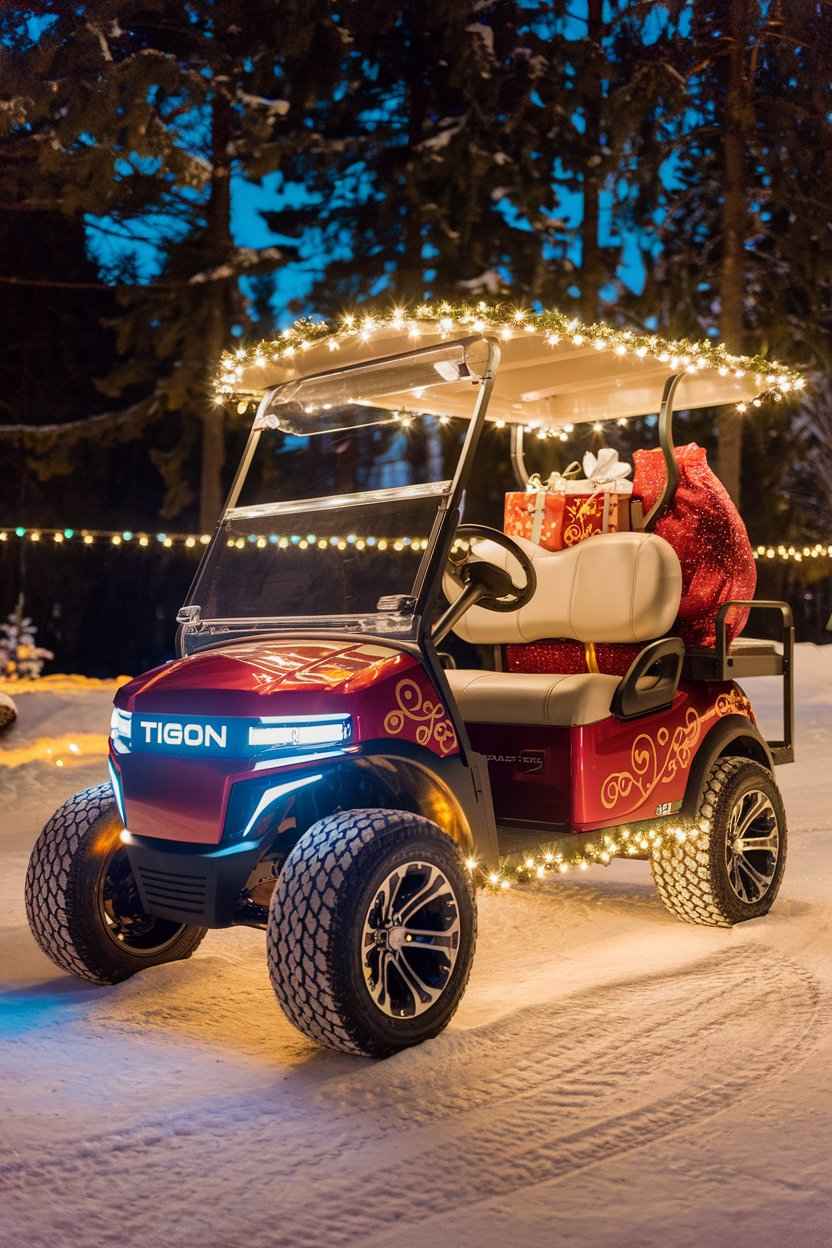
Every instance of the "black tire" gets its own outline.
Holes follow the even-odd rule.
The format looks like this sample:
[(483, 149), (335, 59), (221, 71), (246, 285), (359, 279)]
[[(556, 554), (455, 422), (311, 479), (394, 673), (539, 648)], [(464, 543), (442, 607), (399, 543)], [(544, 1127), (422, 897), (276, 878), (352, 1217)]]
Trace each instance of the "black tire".
[[(473, 885), (458, 848), (433, 822), (408, 812), (362, 808), (331, 815), (309, 828), (288, 856), (271, 901), (267, 943), (269, 973), (277, 997), (289, 1020), (310, 1038), (338, 1051), (382, 1058), (438, 1035), (449, 1023), (467, 986), (476, 942), (476, 907)], [(419, 948), (410, 943), (406, 959), (402, 951), (409, 918), (404, 917), (411, 906), (420, 923), (433, 928)], [(427, 961), (416, 970), (436, 982), (427, 993), (424, 979), (418, 979), (419, 1001), (398, 967), (413, 971), (413, 959)], [(382, 941), (400, 942), (382, 953), (376, 943), (364, 944), (365, 927), (378, 921)], [(382, 897), (401, 908), (397, 926), (381, 923)], [(385, 1000), (382, 1006), (373, 997), (373, 976), (381, 969), (387, 993), (374, 989)], [(404, 1010), (412, 1010), (414, 1016), (392, 1016), (383, 1010), (392, 1008), (398, 996)], [(381, 891), (393, 872), (399, 882), (387, 894)], [(425, 880), (425, 902), (418, 904), (420, 881)], [(435, 920), (431, 907), (446, 916)], [(440, 994), (429, 1006), (424, 1003), (435, 993)]]
[[(693, 829), (688, 831), (681, 843), (672, 837), (657, 845), (651, 856), (652, 873), (660, 897), (669, 910), (684, 921), (702, 925), (727, 927), (768, 913), (781, 886), (787, 851), (787, 826), (782, 800), (772, 773), (758, 762), (741, 757), (722, 757), (715, 762), (704, 780)], [(750, 820), (746, 834), (755, 833), (756, 842), (767, 841), (769, 848), (746, 848), (740, 854), (739, 845), (748, 846), (748, 841), (734, 838), (733, 821), (739, 829), (746, 818)]]
[(125, 850), (119, 838), (122, 827), (116, 811), (111, 785), (107, 783), (83, 790), (66, 801), (45, 825), (32, 851), (26, 876), (25, 895), (29, 926), (41, 950), (61, 969), (97, 984), (115, 984), (148, 967), (189, 957), (204, 937), (206, 929), (147, 916), (141, 906)]

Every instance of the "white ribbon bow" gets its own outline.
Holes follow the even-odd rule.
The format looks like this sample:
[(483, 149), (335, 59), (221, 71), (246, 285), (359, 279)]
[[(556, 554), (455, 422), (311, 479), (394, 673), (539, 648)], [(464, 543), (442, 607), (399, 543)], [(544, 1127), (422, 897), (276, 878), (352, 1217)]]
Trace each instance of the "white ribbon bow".
[(597, 456), (591, 451), (586, 452), (583, 457), (582, 464), (585, 478), (595, 485), (599, 485), (622, 480), (631, 473), (631, 465), (619, 461), (617, 449), (604, 447), (599, 450)]

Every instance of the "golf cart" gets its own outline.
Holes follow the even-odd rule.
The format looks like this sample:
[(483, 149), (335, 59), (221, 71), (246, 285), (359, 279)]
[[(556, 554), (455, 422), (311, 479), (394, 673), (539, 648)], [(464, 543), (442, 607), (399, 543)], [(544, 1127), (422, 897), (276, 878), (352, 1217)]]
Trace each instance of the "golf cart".
[[(767, 913), (778, 893), (786, 858), (786, 821), (772, 768), (792, 760), (792, 621), (786, 603), (721, 604), (713, 647), (689, 650), (674, 633), (682, 586), (679, 556), (653, 528), (672, 503), (678, 475), (672, 437), (672, 410), (748, 402), (801, 385), (786, 367), (736, 358), (709, 344), (668, 344), (655, 338), (520, 312), (512, 321), (478, 310), (441, 318), (423, 310), (327, 327), (300, 325), (273, 343), (225, 357), (219, 386), (242, 405), (257, 397), (256, 415), (226, 507), (178, 617), (177, 658), (129, 682), (116, 693), (110, 736), (109, 781), (70, 798), (48, 822), (33, 850), (25, 888), (30, 925), (42, 949), (62, 968), (96, 983), (114, 983), (150, 965), (188, 957), (209, 929), (243, 923), (265, 929), (270, 977), (283, 1011), (307, 1036), (342, 1051), (381, 1056), (433, 1037), (447, 1025), (466, 987), (476, 940), (476, 888), (606, 863), (618, 855), (648, 858), (662, 902), (683, 921), (726, 926)], [(636, 525), (553, 551), (501, 528), (503, 493), (494, 464), (512, 466), (521, 490), (528, 485), (529, 431), (543, 451), (578, 425), (654, 413), (664, 465), (663, 492)], [(634, 648), (626, 673), (506, 670), (506, 648), (553, 638)], [(783, 732), (779, 741), (764, 740), (739, 679), (776, 675), (783, 681)], [(777, 622), (777, 640), (729, 640), (728, 612), (761, 607)]]

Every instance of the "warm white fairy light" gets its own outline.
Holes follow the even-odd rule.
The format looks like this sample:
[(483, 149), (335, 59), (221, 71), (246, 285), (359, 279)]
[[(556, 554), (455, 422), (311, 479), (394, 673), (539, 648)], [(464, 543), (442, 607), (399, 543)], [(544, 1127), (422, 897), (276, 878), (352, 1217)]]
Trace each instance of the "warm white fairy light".
[(484, 871), (473, 857), (465, 861), (468, 868), (482, 884), (494, 891), (503, 891), (513, 882), (542, 881), (577, 870), (585, 873), (591, 866), (608, 866), (615, 857), (630, 858), (646, 858), (668, 842), (680, 847), (699, 832), (708, 832), (710, 825), (704, 820), (698, 824), (663, 823), (644, 827), (638, 825), (634, 828), (616, 828), (598, 833), (598, 842), (592, 841), (572, 847), (571, 838), (563, 838), (556, 847), (548, 847), (526, 855), (518, 863), (507, 859), (496, 869)]
[[(357, 336), (361, 342), (368, 342), (385, 330), (406, 332), (415, 341), (424, 333), (447, 335), (457, 327), (471, 328), (478, 333), (494, 330), (503, 341), (510, 341), (514, 331), (541, 335), (552, 349), (565, 337), (577, 348), (589, 343), (597, 351), (609, 350), (618, 356), (634, 356), (639, 362), (654, 359), (694, 374), (705, 368), (714, 368), (722, 378), (731, 375), (740, 380), (750, 374), (760, 379), (760, 388), (777, 398), (805, 388), (805, 380), (784, 365), (761, 357), (751, 358), (730, 354), (724, 344), (711, 341), (666, 343), (656, 335), (600, 324), (586, 325), (553, 309), (539, 312), (503, 305), (491, 305), (480, 299), (475, 305), (442, 303), (436, 304), (423, 303), (412, 309), (399, 305), (388, 312), (364, 315), (348, 312), (340, 318), (337, 333), (343, 337)], [(320, 341), (326, 341), (328, 350), (335, 351), (342, 345), (335, 336), (336, 330), (323, 321), (300, 320), (280, 333), (278, 340), (229, 351), (221, 359), (216, 394), (220, 403), (240, 390), (245, 367), (281, 357), (292, 359), (297, 351), (306, 352)], [(432, 332), (429, 323), (436, 323)]]
[[(396, 553), (417, 552), (427, 549), (428, 541), (426, 535), (404, 535), (400, 537), (377, 535), (350, 535), (346, 542), (332, 536), (326, 538), (315, 535), (254, 534), (226, 539), (226, 546), (240, 550), (253, 549), (298, 550), (378, 550), (382, 552), (392, 548)], [(29, 528), (18, 526), (0, 530), (0, 545), (16, 539), (31, 542), (64, 552), (77, 545), (88, 547), (104, 544), (114, 551), (129, 550), (136, 546), (145, 550), (152, 544), (148, 533), (134, 533), (129, 530), (76, 530), (72, 528)], [(800, 563), (807, 560), (832, 560), (832, 540), (817, 540), (801, 545), (780, 543), (776, 545), (758, 544), (753, 551), (756, 561)], [(155, 541), (164, 548), (181, 547), (189, 551), (204, 549), (211, 541), (211, 534), (183, 533), (157, 533)], [(538, 438), (548, 436), (552, 433), (535, 424), (533, 431)], [(566, 425), (562, 431), (555, 431), (554, 436), (566, 441)], [(499, 427), (504, 427), (505, 422), (494, 422)]]

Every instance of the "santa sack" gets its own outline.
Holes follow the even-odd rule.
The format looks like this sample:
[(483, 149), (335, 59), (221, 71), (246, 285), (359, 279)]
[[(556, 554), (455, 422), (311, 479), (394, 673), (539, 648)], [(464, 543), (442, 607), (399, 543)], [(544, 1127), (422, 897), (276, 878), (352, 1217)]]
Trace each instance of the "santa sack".
[[(682, 595), (674, 633), (681, 636), (688, 648), (714, 647), (716, 643), (716, 616), (720, 606), (732, 599), (752, 599), (756, 585), (756, 566), (746, 528), (725, 488), (707, 464), (705, 449), (693, 443), (674, 450), (679, 476), (675, 494), (668, 508), (652, 527), (654, 532), (668, 541), (679, 557), (682, 573)], [(642, 500), (645, 516), (660, 496), (666, 482), (666, 469), (662, 452), (658, 449), (635, 450), (633, 494)], [(727, 616), (727, 636), (730, 643), (741, 632), (748, 618), (748, 609), (733, 609)]]

